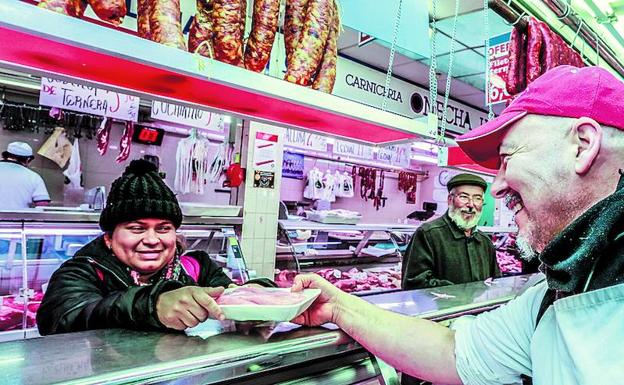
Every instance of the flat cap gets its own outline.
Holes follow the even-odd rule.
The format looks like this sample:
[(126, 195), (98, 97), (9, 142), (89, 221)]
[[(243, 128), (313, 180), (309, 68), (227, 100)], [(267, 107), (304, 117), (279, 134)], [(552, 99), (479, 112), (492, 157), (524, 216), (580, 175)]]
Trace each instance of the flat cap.
[(455, 187), (462, 185), (473, 185), (477, 186), (482, 187), (484, 191), (487, 189), (487, 184), (485, 180), (479, 176), (467, 173), (462, 173), (455, 176), (448, 181), (447, 186), (448, 191), (451, 191)]

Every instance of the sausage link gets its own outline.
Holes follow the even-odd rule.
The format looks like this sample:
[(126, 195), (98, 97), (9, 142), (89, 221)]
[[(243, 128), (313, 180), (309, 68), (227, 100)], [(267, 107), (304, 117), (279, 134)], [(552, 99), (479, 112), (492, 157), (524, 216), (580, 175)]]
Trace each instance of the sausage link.
[(149, 5), (150, 11), (150, 40), (166, 45), (186, 50), (186, 44), (185, 44), (180, 21), (181, 17), (180, 4), (180, 0), (151, 0)]
[(338, 12), (334, 4), (331, 27), (319, 70), (313, 83), (311, 88), (327, 93), (332, 93), (336, 78), (337, 52), (337, 44), (340, 28), (340, 20)]
[(245, 50), (244, 58), (245, 68), (257, 72), (262, 72), (268, 63), (278, 26), (280, 0), (254, 0), (253, 22), (252, 28)]
[(212, 13), (212, 19), (214, 35), (214, 51), (215, 59), (227, 63), (238, 66), (243, 65), (243, 46), (244, 28), (246, 9), (246, 0), (214, 0), (214, 5)]
[(127, 11), (126, 4), (125, 0), (88, 0), (88, 1), (96, 15), (102, 20), (109, 22), (115, 25), (120, 25), (125, 17)]
[(83, 16), (87, 5), (86, 0), (41, 0), (37, 6), (41, 8), (57, 12), (65, 15), (79, 18)]
[(189, 33), (188, 48), (189, 52), (197, 52), (202, 55), (208, 57), (212, 57), (211, 48), (204, 44), (198, 49), (203, 42), (207, 42), (208, 45), (212, 46), (213, 42), (213, 31), (212, 18), (213, 4), (212, 0), (197, 0), (197, 12), (191, 25)]

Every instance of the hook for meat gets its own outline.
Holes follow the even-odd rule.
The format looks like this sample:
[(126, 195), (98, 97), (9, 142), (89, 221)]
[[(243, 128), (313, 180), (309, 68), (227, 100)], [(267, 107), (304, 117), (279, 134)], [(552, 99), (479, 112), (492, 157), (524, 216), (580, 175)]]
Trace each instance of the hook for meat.
[(526, 15), (527, 17), (527, 15), (526, 11), (523, 11), (514, 22), (510, 23), (509, 23), (505, 21), (504, 23), (510, 26), (514, 26), (518, 24)]

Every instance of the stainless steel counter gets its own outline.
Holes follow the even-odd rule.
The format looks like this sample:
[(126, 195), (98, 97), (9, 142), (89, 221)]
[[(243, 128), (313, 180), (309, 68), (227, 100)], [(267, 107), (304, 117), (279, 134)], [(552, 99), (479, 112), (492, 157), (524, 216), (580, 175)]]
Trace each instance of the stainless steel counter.
[[(205, 339), (176, 334), (140, 332), (115, 329), (66, 334), (0, 344), (0, 384), (43, 384), (59, 382), (77, 384), (161, 383), (175, 380), (177, 384), (213, 383), (260, 384), (276, 383), (318, 373), (324, 364), (327, 370), (349, 365), (354, 372), (363, 377), (375, 375), (375, 367), (368, 358), (368, 353), (341, 331), (321, 328), (299, 328), (282, 334), (261, 329), (252, 331), (248, 336), (238, 333), (221, 334)], [(373, 295), (364, 298), (387, 309), (409, 315), (433, 319), (447, 318), (452, 315), (489, 308), (507, 301), (522, 291), (528, 277), (513, 277), (496, 280), (489, 287), (481, 282), (431, 289)]]

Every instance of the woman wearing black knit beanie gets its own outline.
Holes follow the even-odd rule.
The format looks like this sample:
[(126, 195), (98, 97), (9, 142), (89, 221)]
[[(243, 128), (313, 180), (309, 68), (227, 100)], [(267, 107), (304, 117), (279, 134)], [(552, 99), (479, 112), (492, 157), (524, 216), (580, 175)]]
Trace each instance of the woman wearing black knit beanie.
[[(112, 183), (106, 206), (100, 215), (100, 226), (104, 234), (86, 245), (60, 267), (52, 276), (37, 315), (38, 328), (42, 335), (102, 328), (123, 328), (149, 330), (175, 329), (180, 330), (195, 326), (208, 318), (223, 319), (223, 315), (215, 300), (227, 287), (235, 286), (227, 275), (202, 250), (182, 254), (176, 232), (183, 219), (180, 207), (174, 194), (159, 176), (155, 165), (145, 160), (133, 160), (120, 177)], [(271, 285), (266, 280), (259, 284)]]

